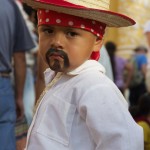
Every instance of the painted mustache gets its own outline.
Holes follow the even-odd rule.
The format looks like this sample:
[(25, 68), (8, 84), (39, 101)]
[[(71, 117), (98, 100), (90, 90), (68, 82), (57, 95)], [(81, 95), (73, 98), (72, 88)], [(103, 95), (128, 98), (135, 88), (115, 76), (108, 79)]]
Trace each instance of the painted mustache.
[[(55, 48), (51, 48), (46, 52), (45, 56), (47, 63), (52, 70), (57, 71), (64, 71), (62, 70), (67, 69), (70, 65), (68, 56), (63, 50), (53, 49)], [(63, 61), (61, 61), (58, 59), (51, 59), (51, 56), (57, 56), (63, 59)]]

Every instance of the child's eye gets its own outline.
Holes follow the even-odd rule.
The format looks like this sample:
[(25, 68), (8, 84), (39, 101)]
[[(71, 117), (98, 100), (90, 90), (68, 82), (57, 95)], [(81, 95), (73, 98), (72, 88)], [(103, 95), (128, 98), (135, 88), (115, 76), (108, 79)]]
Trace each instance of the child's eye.
[(49, 28), (45, 29), (47, 28), (43, 29), (43, 32), (47, 34), (49, 34), (53, 33), (53, 30), (51, 29), (47, 29)]
[(67, 35), (70, 37), (74, 37), (78, 35), (79, 34), (73, 31), (69, 31), (68, 33), (67, 31)]

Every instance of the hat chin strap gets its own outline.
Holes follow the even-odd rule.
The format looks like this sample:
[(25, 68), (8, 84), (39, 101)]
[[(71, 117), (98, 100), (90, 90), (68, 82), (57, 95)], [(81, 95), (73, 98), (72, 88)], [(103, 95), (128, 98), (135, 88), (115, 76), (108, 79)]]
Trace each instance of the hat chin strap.
[(90, 59), (98, 61), (100, 57), (100, 52), (98, 51), (93, 51), (90, 57)]

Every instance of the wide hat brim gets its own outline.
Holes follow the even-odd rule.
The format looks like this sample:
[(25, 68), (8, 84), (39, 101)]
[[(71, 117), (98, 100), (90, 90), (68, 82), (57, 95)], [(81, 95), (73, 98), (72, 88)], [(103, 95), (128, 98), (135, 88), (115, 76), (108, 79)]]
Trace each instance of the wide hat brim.
[(65, 1), (53, 0), (50, 1), (46, 0), (24, 0), (22, 1), (26, 3), (30, 6), (35, 9), (42, 9), (51, 10), (63, 13), (72, 15), (81, 17), (90, 19), (104, 23), (108, 26), (111, 27), (123, 27), (130, 26), (135, 24), (135, 21), (129, 17), (119, 13), (114, 12), (107, 10), (103, 10), (88, 8), (81, 6), (72, 4)]

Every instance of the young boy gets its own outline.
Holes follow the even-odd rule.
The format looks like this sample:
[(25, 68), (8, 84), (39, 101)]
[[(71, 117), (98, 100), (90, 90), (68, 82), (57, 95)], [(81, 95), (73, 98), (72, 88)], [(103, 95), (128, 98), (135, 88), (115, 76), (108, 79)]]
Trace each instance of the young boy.
[(45, 77), (46, 87), (38, 101), (36, 112), (29, 130), (27, 139), (26, 150), (107, 150), (143, 150), (143, 135), (142, 130), (133, 120), (129, 113), (126, 101), (115, 85), (104, 75), (105, 69), (96, 60), (90, 60), (91, 56), (97, 60), (97, 53), (100, 48), (106, 26), (114, 26), (118, 27), (131, 25), (135, 23), (133, 20), (125, 16), (112, 12), (108, 11), (109, 1), (93, 0), (84, 1), (80, 0), (23, 0), (38, 10), (38, 17), (39, 47), (41, 55), (50, 68), (45, 71)]

